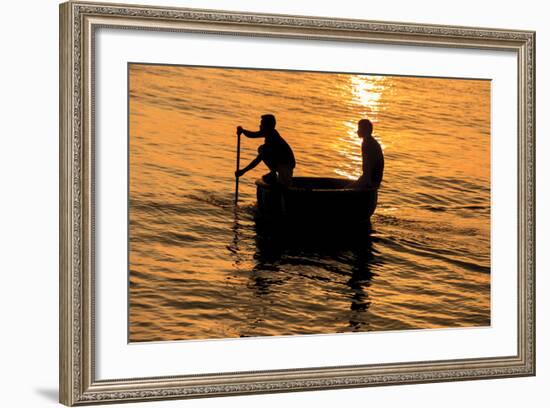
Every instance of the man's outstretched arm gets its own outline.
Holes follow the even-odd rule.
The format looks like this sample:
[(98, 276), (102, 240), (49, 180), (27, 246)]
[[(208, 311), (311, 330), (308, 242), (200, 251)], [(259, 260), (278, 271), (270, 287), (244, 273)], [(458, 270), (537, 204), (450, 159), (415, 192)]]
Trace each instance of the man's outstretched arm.
[(249, 165), (246, 166), (246, 167), (235, 172), (236, 177), (239, 177), (243, 175), (247, 172), (251, 170), (257, 166), (262, 160), (262, 158), (260, 154), (256, 157), (256, 158), (251, 161)]
[(245, 129), (240, 126), (238, 126), (237, 129), (237, 134), (244, 134), (246, 137), (251, 138), (258, 138), (265, 137), (265, 136), (262, 131), (256, 131), (256, 132), (248, 130)]

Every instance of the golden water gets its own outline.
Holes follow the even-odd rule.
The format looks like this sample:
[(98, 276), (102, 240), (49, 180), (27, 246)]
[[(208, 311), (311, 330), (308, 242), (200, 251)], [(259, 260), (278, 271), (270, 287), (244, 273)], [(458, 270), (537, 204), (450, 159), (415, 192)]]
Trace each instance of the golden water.
[[(144, 65), (132, 64), (129, 70), (129, 177), (130, 181), (129, 218), (129, 338), (131, 342), (430, 328), (490, 325), (490, 81), (473, 80)], [(262, 232), (255, 223), (255, 179), (268, 171), (262, 164), (241, 179), (239, 207), (234, 208), (235, 126), (257, 130), (260, 114), (275, 113), (278, 130), (294, 149), (297, 161), (295, 176), (319, 176), (355, 178), (361, 173), (360, 139), (356, 135), (356, 121), (366, 116), (374, 122), (374, 133), (384, 149), (386, 167), (377, 210), (372, 219), (374, 232), (359, 240), (272, 237)], [(262, 139), (242, 139), (241, 167), (254, 157)]]

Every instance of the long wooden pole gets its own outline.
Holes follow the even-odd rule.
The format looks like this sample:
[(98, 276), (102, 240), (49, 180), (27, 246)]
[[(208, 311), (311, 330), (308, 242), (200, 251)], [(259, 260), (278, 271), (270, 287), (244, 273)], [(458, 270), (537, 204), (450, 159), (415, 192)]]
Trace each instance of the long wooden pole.
[[(236, 165), (236, 171), (240, 171), (240, 153), (241, 135), (239, 132), (237, 135), (237, 144)], [(239, 177), (239, 176), (236, 175), (235, 186), (235, 204), (237, 204), (238, 200)]]

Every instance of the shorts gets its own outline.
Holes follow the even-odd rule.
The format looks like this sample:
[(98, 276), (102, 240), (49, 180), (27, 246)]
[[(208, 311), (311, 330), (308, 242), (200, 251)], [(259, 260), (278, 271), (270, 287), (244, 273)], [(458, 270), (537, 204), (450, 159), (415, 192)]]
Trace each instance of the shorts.
[(292, 167), (287, 164), (280, 164), (276, 166), (276, 170), (278, 178), (278, 182), (282, 185), (288, 187), (292, 184), (293, 171), (293, 167)]

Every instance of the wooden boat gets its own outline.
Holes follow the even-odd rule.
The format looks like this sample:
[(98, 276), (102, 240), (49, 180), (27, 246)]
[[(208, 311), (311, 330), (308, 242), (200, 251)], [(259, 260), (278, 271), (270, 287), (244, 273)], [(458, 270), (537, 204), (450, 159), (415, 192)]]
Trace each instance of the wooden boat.
[(283, 217), (294, 222), (312, 222), (318, 224), (334, 226), (354, 224), (368, 222), (377, 205), (377, 189), (363, 189), (349, 188), (350, 180), (333, 178), (295, 177), (292, 182), (292, 186), (287, 188), (274, 184), (267, 183), (262, 179), (256, 180), (258, 209), (261, 216), (278, 218)]

